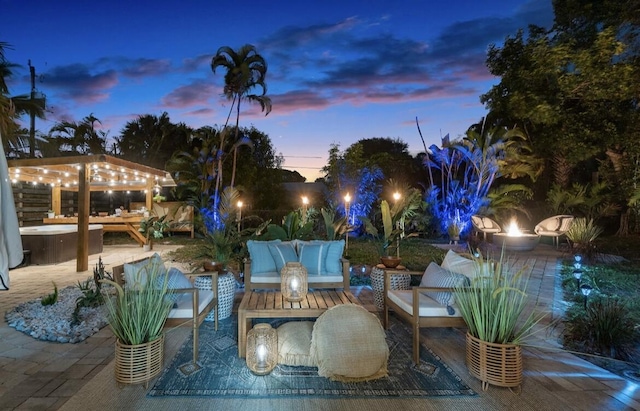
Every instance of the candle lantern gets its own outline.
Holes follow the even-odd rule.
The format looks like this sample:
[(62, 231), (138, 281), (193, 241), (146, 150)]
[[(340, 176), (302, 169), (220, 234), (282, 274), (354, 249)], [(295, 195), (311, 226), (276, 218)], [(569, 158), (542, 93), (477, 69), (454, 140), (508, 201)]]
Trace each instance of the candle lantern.
[(287, 262), (281, 273), (281, 291), (283, 296), (287, 301), (296, 302), (303, 300), (305, 298), (308, 291), (308, 274), (306, 269), (300, 262)]
[(278, 356), (278, 350), (277, 331), (268, 324), (262, 323), (254, 326), (247, 334), (246, 357), (247, 366), (255, 375), (264, 375), (268, 374), (274, 369), (277, 364)]

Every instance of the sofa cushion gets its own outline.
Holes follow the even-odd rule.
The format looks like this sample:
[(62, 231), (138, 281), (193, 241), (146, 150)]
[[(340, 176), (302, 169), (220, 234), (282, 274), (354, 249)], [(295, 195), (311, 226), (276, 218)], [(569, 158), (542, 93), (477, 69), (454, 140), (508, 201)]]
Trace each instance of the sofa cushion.
[(342, 263), (341, 261), (345, 245), (345, 240), (339, 240), (329, 241), (321, 240), (316, 240), (306, 241), (298, 240), (296, 241), (298, 253), (303, 245), (314, 244), (321, 244), (325, 246), (325, 250), (322, 251), (325, 255), (322, 275), (334, 275), (342, 273)]
[(247, 245), (251, 260), (251, 275), (276, 271), (276, 264), (269, 250), (269, 244), (281, 243), (281, 240), (264, 241), (248, 240)]
[[(422, 293), (418, 293), (418, 307), (419, 317), (461, 317), (461, 313), (456, 304), (449, 306), (445, 306), (439, 303), (430, 297)], [(387, 295), (389, 299), (395, 303), (399, 308), (412, 315), (413, 305), (413, 290), (389, 290)]]
[(282, 242), (268, 245), (269, 252), (274, 260), (276, 267), (276, 271), (280, 273), (288, 261), (289, 262), (297, 262), (298, 260), (294, 246), (291, 242)]
[(327, 241), (323, 241), (315, 240), (311, 243), (320, 243), (324, 244), (328, 246), (327, 252), (325, 260), (325, 273), (329, 273), (334, 274), (342, 272), (342, 267), (341, 260), (344, 250), (345, 244), (345, 240)]
[(447, 270), (464, 275), (471, 279), (473, 279), (477, 274), (478, 269), (477, 266), (478, 266), (476, 262), (468, 258), (463, 257), (452, 250), (449, 250), (446, 255), (441, 265), (441, 267)]
[(328, 247), (326, 244), (302, 243), (299, 249), (298, 261), (306, 268), (309, 275), (321, 275), (326, 272), (325, 267), (325, 261), (328, 251)]
[[(167, 284), (167, 290), (173, 290), (193, 288), (193, 285), (187, 276), (183, 274), (180, 270), (174, 267), (170, 267), (166, 275), (157, 279), (159, 285), (162, 286), (166, 278)], [(182, 293), (176, 293), (168, 292), (167, 296), (174, 304), (174, 308), (177, 307), (181, 299), (188, 294)]]
[[(420, 286), (425, 287), (430, 287), (451, 288), (461, 286), (470, 281), (465, 275), (444, 269), (434, 262), (431, 262), (423, 275)], [(452, 292), (446, 291), (441, 292), (435, 291), (423, 291), (424, 294), (435, 300), (442, 305), (447, 306), (453, 305), (455, 302), (455, 298)]]

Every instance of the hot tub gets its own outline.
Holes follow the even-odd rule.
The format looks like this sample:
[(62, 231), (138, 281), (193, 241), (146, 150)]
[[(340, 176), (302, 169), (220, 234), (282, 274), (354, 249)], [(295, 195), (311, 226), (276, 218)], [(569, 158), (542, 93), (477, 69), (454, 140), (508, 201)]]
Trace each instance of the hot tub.
[[(77, 245), (78, 237), (76, 225), (42, 225), (44, 226), (24, 227), (20, 228), (20, 232), (22, 240), (23, 249), (31, 251), (30, 259), (32, 264), (52, 264), (59, 263), (76, 259), (77, 255)], [(89, 227), (89, 255), (103, 252), (103, 226), (98, 224), (91, 224)]]

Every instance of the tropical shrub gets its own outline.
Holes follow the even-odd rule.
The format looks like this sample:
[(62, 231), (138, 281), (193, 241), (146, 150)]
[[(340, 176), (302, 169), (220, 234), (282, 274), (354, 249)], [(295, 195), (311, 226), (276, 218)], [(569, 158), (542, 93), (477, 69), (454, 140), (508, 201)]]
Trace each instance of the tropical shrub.
[(589, 302), (585, 310), (581, 304), (576, 304), (566, 313), (565, 328), (563, 337), (565, 346), (582, 352), (602, 355), (623, 360), (629, 360), (635, 343), (637, 344), (636, 325), (625, 303), (616, 298), (609, 298), (603, 297)]
[(587, 261), (592, 260), (596, 252), (596, 246), (595, 241), (603, 231), (603, 229), (595, 224), (593, 219), (579, 218), (575, 218), (572, 224), (566, 235), (572, 246), (573, 252), (584, 256)]

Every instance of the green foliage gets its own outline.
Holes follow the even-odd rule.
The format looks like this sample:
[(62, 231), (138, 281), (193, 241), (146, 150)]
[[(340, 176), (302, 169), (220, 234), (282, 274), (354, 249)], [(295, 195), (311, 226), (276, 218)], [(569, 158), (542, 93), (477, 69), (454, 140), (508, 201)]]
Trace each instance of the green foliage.
[(528, 296), (526, 292), (531, 268), (526, 267), (516, 268), (505, 257), (503, 249), (499, 261), (489, 259), (485, 260), (482, 256), (473, 258), (476, 264), (476, 272), (470, 286), (464, 285), (455, 288), (455, 299), (462, 316), (467, 324), (469, 333), (477, 338), (487, 342), (507, 344), (522, 344), (526, 338), (535, 333), (534, 327), (545, 316), (532, 312), (526, 315), (525, 310)]
[(386, 200), (380, 201), (380, 214), (382, 226), (382, 233), (374, 224), (370, 218), (360, 217), (360, 219), (364, 224), (366, 233), (372, 236), (374, 241), (378, 244), (378, 251), (380, 256), (385, 256), (392, 255), (399, 245), (399, 242), (406, 237), (416, 235), (416, 232), (405, 236), (405, 222), (409, 221), (419, 213), (424, 212), (425, 204), (422, 200), (420, 191), (416, 189), (407, 189), (407, 191), (403, 192), (398, 200), (395, 201), (392, 208)]
[(173, 303), (170, 299), (166, 298), (167, 286), (167, 280), (158, 281), (161, 274), (158, 265), (152, 265), (152, 269), (147, 273), (146, 280), (140, 285), (130, 286), (124, 289), (118, 284), (110, 280), (100, 280), (104, 283), (112, 285), (116, 290), (116, 296), (105, 296), (106, 304), (109, 314), (109, 324), (114, 334), (123, 344), (136, 345), (152, 341), (160, 337), (164, 325)]
[(572, 224), (566, 235), (572, 246), (572, 249), (574, 253), (583, 255), (587, 260), (592, 260), (596, 252), (596, 245), (595, 241), (603, 231), (603, 229), (595, 224), (593, 219), (579, 218), (575, 218)]
[(141, 220), (139, 229), (137, 230), (145, 236), (148, 243), (151, 238), (159, 239), (164, 237), (164, 232), (168, 229), (169, 225), (165, 220), (167, 216), (165, 215), (160, 217), (156, 216), (151, 216)]
[(72, 315), (72, 324), (78, 324), (80, 321), (79, 313), (82, 307), (96, 307), (104, 303), (104, 296), (101, 289), (101, 280), (105, 279), (109, 280), (113, 280), (112, 276), (106, 270), (101, 258), (99, 256), (99, 260), (94, 268), (93, 273), (93, 278), (90, 278), (81, 283), (80, 280), (77, 285), (83, 294), (83, 296), (77, 298), (76, 302), (76, 306)]
[(313, 233), (315, 222), (312, 220), (304, 221), (299, 211), (292, 211), (283, 218), (281, 226), (274, 224), (268, 224), (266, 236), (270, 239), (276, 239), (287, 240), (300, 239), (304, 240), (312, 238), (314, 233)]
[(58, 290), (56, 284), (52, 281), (54, 288), (54, 292), (42, 298), (41, 303), (44, 306), (52, 305), (56, 303), (58, 298)]
[(336, 217), (336, 213), (334, 209), (330, 209), (322, 208), (321, 211), (325, 228), (326, 234), (326, 239), (330, 241), (336, 240), (346, 233), (348, 228), (346, 215), (345, 217)]
[(589, 302), (585, 311), (582, 304), (575, 304), (566, 314), (564, 336), (565, 346), (583, 352), (603, 355), (623, 360), (629, 360), (635, 344), (639, 341), (635, 323), (630, 312), (624, 303), (617, 298), (598, 298)]

